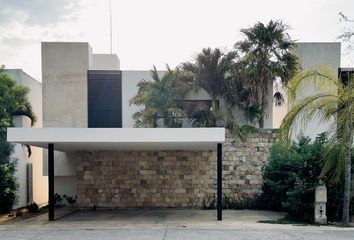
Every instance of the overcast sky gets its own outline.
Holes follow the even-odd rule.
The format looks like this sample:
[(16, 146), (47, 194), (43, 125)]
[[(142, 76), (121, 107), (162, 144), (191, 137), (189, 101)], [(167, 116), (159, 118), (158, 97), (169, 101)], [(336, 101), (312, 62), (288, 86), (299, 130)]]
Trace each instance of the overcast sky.
[[(226, 0), (112, 0), (113, 44), (113, 52), (119, 56), (122, 70), (149, 70), (154, 64), (159, 69), (163, 69), (166, 63), (173, 67), (184, 61), (189, 60), (204, 47), (220, 47), (224, 49), (231, 49), (236, 41), (241, 39), (240, 29), (248, 27), (259, 21), (267, 23), (270, 19), (281, 19), (291, 27), (290, 34), (292, 38), (301, 41), (331, 42), (338, 41), (337, 37), (346, 26), (339, 19), (339, 11), (354, 19), (354, 0), (248, 0), (244, 1)], [(37, 79), (41, 81), (41, 70), (40, 41), (78, 41), (89, 42), (93, 49), (94, 53), (109, 53), (110, 49), (109, 32), (109, 0), (0, 0), (0, 64), (4, 64), (8, 68), (21, 68)], [(350, 56), (342, 54), (342, 66), (354, 66), (354, 61), (350, 61)], [(344, 44), (342, 51), (346, 50)]]

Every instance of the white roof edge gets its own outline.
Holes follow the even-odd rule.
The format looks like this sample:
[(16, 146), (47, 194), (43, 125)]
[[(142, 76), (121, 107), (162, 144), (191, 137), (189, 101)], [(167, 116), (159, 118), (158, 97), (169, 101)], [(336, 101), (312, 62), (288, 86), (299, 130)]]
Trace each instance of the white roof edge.
[(204, 148), (209, 148), (217, 143), (221, 143), (225, 142), (225, 128), (7, 128), (7, 142), (26, 144), (41, 147), (46, 147), (48, 143), (52, 143), (57, 144), (57, 148), (62, 150), (69, 149), (68, 145), (77, 146), (78, 151), (84, 148), (82, 147), (88, 146), (105, 149), (109, 146), (127, 146), (132, 149), (137, 148), (141, 148), (141, 144), (147, 147), (153, 145), (157, 148), (159, 145), (163, 149), (175, 149), (192, 148), (192, 145), (204, 146)]

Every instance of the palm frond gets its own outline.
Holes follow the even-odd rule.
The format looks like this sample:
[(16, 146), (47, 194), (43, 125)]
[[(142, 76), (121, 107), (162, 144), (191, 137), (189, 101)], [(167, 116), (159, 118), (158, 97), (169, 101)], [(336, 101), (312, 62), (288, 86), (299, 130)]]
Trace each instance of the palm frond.
[(288, 87), (288, 96), (289, 102), (294, 102), (297, 96), (297, 93), (302, 92), (307, 88), (312, 87), (316, 90), (323, 92), (326, 92), (332, 95), (336, 95), (338, 91), (343, 91), (343, 86), (333, 74), (331, 69), (320, 67), (316, 67), (318, 68), (307, 70), (309, 71), (304, 71), (298, 74), (289, 82)]

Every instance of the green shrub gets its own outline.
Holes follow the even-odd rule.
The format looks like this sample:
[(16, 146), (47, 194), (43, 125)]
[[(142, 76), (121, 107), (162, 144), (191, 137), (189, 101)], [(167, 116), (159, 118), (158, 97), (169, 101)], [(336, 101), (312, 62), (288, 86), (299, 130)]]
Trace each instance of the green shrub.
[(37, 213), (39, 212), (39, 208), (37, 204), (35, 202), (31, 204), (30, 204), (26, 207), (29, 213)]
[(224, 195), (223, 198), (223, 209), (232, 209), (236, 210), (249, 209), (255, 209), (257, 208), (256, 203), (256, 199), (250, 198), (238, 198), (230, 196)]
[(0, 163), (0, 213), (4, 213), (9, 212), (14, 204), (16, 199), (16, 195), (17, 185), (16, 180), (14, 176), (15, 168), (15, 163)]
[[(260, 200), (258, 196), (254, 198), (239, 198), (231, 196), (225, 195), (223, 195), (222, 202), (222, 208), (225, 209), (241, 210), (244, 209), (259, 209), (259, 205), (258, 201)], [(215, 198), (205, 198), (203, 202), (203, 209), (216, 209), (217, 203)]]
[(5, 73), (2, 66), (0, 66), (0, 212), (7, 212), (11, 210), (16, 200), (17, 183), (14, 175), (15, 171), (16, 161), (10, 157), (14, 147), (6, 141), (7, 127), (13, 127), (12, 116), (20, 114), (30, 117), (32, 124), (37, 121), (27, 96), (29, 91), (29, 89), (18, 84)]
[(68, 204), (72, 204), (76, 203), (77, 197), (76, 195), (75, 197), (71, 196), (63, 195), (63, 196), (66, 200)]
[[(312, 222), (314, 213), (315, 189), (319, 184), (319, 176), (321, 172), (323, 164), (323, 160), (326, 144), (326, 139), (325, 134), (320, 134), (313, 143), (308, 137), (301, 136), (292, 144), (290, 148), (287, 148), (278, 143), (274, 144), (271, 150), (270, 159), (266, 166), (263, 169), (263, 193), (261, 197), (261, 208), (271, 210), (286, 211), (289, 218), (294, 220)], [(341, 183), (335, 186), (326, 181), (328, 201), (327, 204), (327, 217), (329, 221), (340, 220), (343, 188)]]

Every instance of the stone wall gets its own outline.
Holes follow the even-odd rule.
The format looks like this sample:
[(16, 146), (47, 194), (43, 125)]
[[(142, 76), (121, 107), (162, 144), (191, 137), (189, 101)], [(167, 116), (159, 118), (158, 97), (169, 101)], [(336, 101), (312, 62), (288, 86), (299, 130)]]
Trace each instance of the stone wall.
[[(137, 208), (141, 207), (152, 208), (201, 208), (212, 203), (216, 193), (216, 153), (211, 151), (94, 151), (93, 152), (85, 151), (81, 153), (81, 159), (78, 169), (78, 207), (90, 207), (125, 208)], [(242, 141), (227, 133), (226, 141), (223, 145), (223, 193), (234, 198), (250, 198), (261, 192), (262, 179), (261, 174), (261, 168), (267, 161), (270, 147), (274, 138), (274, 133), (270, 130), (259, 133), (249, 135)]]
[(223, 145), (223, 189), (223, 193), (228, 196), (235, 198), (251, 198), (261, 193), (262, 181), (262, 173), (261, 175), (262, 167), (267, 163), (269, 156), (271, 147), (276, 137), (276, 130), (271, 129), (269, 130), (263, 130), (259, 133), (251, 134), (244, 138), (242, 142), (239, 138), (235, 138), (229, 133), (227, 133), (225, 142)]

